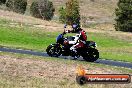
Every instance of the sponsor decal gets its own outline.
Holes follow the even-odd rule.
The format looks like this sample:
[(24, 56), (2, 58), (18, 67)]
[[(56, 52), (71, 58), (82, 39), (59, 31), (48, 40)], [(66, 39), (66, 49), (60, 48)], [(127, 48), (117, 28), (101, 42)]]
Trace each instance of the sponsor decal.
[(81, 67), (83, 66), (79, 66), (77, 69), (77, 73), (76, 80), (78, 84), (82, 85), (86, 83), (102, 84), (107, 83), (112, 83), (110, 84), (115, 83), (119, 83), (117, 84), (121, 83), (120, 84), (130, 83), (131, 81), (131, 76), (128, 74), (88, 74), (88, 70), (86, 70), (83, 68)]

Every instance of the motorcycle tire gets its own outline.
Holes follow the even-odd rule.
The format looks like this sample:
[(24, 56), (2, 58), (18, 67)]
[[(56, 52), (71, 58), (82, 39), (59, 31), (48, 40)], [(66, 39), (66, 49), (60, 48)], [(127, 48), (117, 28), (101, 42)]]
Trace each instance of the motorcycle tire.
[(51, 44), (53, 45), (49, 45), (46, 50), (47, 54), (52, 57), (57, 57), (61, 55), (61, 51), (62, 51), (60, 47), (56, 47), (56, 44)]

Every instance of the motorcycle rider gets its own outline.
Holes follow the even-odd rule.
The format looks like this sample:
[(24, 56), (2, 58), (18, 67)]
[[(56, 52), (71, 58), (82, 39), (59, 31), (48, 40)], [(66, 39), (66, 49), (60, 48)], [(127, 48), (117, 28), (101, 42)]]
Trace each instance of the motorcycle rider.
[[(84, 47), (85, 43), (86, 45), (87, 36), (85, 31), (81, 28), (80, 29), (80, 25), (76, 24), (73, 24), (72, 26), (73, 30), (66, 30), (65, 33), (77, 33), (75, 39), (72, 41), (67, 42), (70, 44), (74, 44), (73, 45), (70, 49), (72, 51), (74, 59), (77, 59), (77, 55), (78, 57), (76, 49), (79, 48)], [(64, 27), (66, 28), (66, 24)]]

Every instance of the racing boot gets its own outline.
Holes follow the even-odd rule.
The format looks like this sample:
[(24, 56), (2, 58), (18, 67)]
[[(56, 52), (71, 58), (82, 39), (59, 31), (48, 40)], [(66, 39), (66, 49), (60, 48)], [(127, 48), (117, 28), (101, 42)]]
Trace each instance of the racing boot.
[(75, 60), (79, 57), (76, 50), (72, 50), (72, 57), (74, 57), (73, 61), (74, 60)]

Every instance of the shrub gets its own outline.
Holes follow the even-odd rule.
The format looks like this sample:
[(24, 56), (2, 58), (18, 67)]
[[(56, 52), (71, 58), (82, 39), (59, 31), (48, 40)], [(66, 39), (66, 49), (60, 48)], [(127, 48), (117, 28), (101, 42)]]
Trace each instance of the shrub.
[(132, 32), (132, 0), (119, 0), (117, 6), (118, 4), (118, 9), (117, 7), (115, 11), (116, 17), (115, 22), (116, 20), (115, 29), (118, 31), (123, 31), (128, 32)]
[(6, 0), (0, 0), (0, 4), (5, 4), (6, 2)]
[[(63, 22), (65, 22), (70, 25), (75, 24), (75, 23), (80, 25), (80, 17), (79, 8), (79, 4), (78, 0), (68, 0), (68, 2), (66, 4), (66, 8), (62, 9), (60, 7), (60, 12), (59, 10), (60, 14), (60, 21)], [(66, 21), (64, 21), (64, 20), (65, 20)]]
[(41, 18), (41, 14), (40, 16), (38, 8), (38, 3), (39, 2), (35, 1), (31, 4), (30, 11), (31, 15), (38, 18)]
[(27, 0), (8, 0), (6, 4), (6, 6), (9, 8), (7, 9), (15, 12), (24, 14), (26, 10), (27, 2)]
[(60, 16), (59, 17), (59, 21), (63, 23), (66, 23), (66, 9), (64, 7), (60, 7), (59, 12)]
[(95, 2), (95, 0), (90, 0), (91, 2)]
[(54, 8), (53, 3), (51, 1), (45, 0), (41, 0), (37, 1), (34, 1), (31, 6), (30, 9), (30, 11), (31, 15), (37, 18), (41, 18), (45, 20), (51, 20), (53, 18), (55, 9)]

